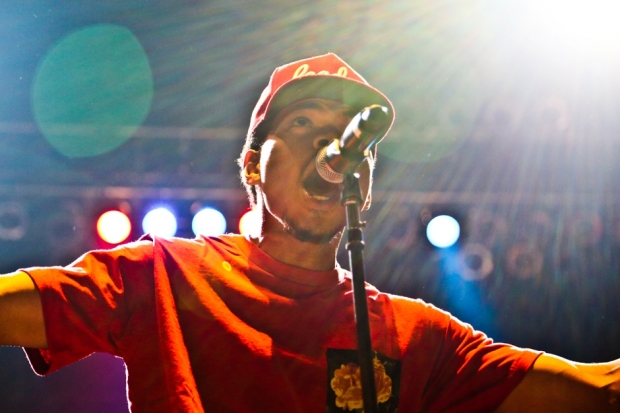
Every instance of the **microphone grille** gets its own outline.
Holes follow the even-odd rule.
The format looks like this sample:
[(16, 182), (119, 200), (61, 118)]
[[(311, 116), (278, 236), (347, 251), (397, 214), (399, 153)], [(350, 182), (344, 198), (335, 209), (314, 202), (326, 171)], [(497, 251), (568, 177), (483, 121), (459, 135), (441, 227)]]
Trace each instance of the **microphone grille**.
[(333, 170), (326, 161), (326, 156), (328, 147), (326, 146), (321, 149), (316, 158), (316, 165), (317, 171), (322, 178), (327, 181), (333, 183), (341, 183), (344, 179), (343, 175)]

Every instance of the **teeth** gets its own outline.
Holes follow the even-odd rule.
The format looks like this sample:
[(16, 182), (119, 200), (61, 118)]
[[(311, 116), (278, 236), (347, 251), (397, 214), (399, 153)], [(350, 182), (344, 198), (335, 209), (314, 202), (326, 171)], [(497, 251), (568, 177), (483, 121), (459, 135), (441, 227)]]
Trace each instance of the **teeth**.
[(330, 197), (326, 196), (315, 195), (311, 195), (311, 197), (317, 200), (321, 201), (325, 201), (330, 199)]

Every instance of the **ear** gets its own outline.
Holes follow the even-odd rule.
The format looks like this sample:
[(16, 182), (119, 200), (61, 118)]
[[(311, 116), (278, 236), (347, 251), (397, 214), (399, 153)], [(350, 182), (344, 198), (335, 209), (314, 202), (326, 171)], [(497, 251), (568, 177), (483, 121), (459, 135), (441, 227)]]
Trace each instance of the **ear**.
[(260, 173), (260, 151), (252, 150), (248, 150), (244, 158), (244, 177), (246, 185), (255, 185), (259, 184), (261, 180)]

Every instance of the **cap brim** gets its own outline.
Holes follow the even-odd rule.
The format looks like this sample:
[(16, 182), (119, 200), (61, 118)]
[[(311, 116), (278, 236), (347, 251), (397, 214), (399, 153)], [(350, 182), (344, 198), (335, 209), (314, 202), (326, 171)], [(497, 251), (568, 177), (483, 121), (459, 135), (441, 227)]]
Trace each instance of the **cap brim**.
[(315, 75), (291, 80), (280, 87), (275, 93), (267, 108), (266, 119), (270, 119), (284, 107), (299, 100), (311, 98), (320, 98), (338, 101), (344, 103), (358, 112), (369, 106), (376, 104), (387, 107), (389, 111), (390, 121), (386, 128), (385, 133), (390, 129), (394, 119), (394, 110), (390, 101), (379, 91), (366, 84), (338, 76), (324, 75)]

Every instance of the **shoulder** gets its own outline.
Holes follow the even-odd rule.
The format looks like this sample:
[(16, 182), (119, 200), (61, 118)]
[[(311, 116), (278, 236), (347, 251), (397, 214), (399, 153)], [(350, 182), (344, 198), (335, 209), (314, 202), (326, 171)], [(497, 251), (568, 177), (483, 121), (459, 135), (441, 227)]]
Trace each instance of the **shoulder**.
[(429, 350), (432, 354), (441, 347), (443, 342), (449, 334), (452, 317), (449, 313), (419, 299), (415, 299), (387, 293), (377, 293), (373, 296), (369, 294), (373, 299), (368, 303), (375, 314), (380, 314), (384, 323), (388, 324), (398, 338), (400, 347), (403, 354), (413, 351), (417, 353), (422, 347)]
[(213, 254), (224, 256), (235, 256), (242, 255), (243, 245), (245, 238), (239, 235), (229, 235), (211, 236), (207, 237), (201, 236), (194, 238), (160, 237), (147, 234), (141, 238), (139, 242), (146, 242), (151, 244), (153, 251), (154, 259), (162, 258), (168, 260), (178, 261), (188, 263), (195, 261), (201, 261)]
[(152, 245), (156, 248), (161, 248), (171, 250), (215, 248), (218, 249), (226, 249), (231, 251), (239, 249), (239, 238), (243, 238), (243, 236), (231, 234), (216, 236), (198, 236), (192, 239), (188, 238), (170, 237), (162, 237), (149, 234), (145, 234), (135, 244), (142, 244), (147, 243)]
[(380, 296), (383, 296), (385, 300), (389, 300), (394, 313), (395, 318), (401, 322), (406, 323), (414, 322), (428, 325), (432, 324), (446, 328), (452, 319), (454, 319), (450, 313), (420, 299), (416, 299), (387, 293), (380, 293)]

